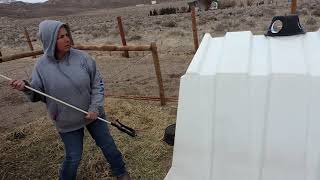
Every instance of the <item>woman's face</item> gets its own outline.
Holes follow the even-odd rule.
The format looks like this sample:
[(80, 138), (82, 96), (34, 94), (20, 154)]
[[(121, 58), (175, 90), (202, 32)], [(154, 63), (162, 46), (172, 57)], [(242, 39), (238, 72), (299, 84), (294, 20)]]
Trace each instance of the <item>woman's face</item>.
[(57, 40), (56, 47), (56, 52), (60, 54), (64, 54), (68, 52), (69, 51), (71, 47), (71, 43), (68, 32), (67, 31), (64, 26), (59, 29)]

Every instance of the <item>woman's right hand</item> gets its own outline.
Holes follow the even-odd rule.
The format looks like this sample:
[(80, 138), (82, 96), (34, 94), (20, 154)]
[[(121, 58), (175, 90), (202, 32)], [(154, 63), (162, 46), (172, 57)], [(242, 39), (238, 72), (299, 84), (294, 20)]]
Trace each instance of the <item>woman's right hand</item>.
[(12, 88), (15, 89), (22, 91), (26, 90), (25, 89), (25, 82), (22, 80), (11, 80), (9, 83)]

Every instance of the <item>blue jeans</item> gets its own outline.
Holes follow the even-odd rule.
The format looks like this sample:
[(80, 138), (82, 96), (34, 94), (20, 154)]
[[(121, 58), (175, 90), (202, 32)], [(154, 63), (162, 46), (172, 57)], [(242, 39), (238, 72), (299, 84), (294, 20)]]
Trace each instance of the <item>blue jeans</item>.
[[(95, 141), (97, 145), (102, 151), (106, 159), (110, 164), (112, 172), (114, 176), (120, 176), (126, 173), (125, 164), (122, 158), (121, 154), (117, 148), (111, 135), (110, 135), (107, 123), (99, 120), (96, 120), (86, 126), (87, 129), (92, 137)], [(64, 144), (64, 150), (65, 155), (64, 160), (62, 166), (60, 170), (60, 174), (59, 179), (62, 180), (72, 180), (76, 179), (77, 170), (82, 156), (83, 146), (84, 128), (70, 132), (64, 133), (59, 133), (62, 140)]]

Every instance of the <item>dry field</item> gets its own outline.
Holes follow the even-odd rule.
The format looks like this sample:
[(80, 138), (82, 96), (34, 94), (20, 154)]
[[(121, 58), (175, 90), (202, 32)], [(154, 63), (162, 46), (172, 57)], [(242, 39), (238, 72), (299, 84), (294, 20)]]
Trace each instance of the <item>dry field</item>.
[[(185, 72), (194, 55), (190, 13), (185, 13), (157, 16), (148, 16), (150, 9), (173, 6), (178, 7), (186, 6), (186, 2), (179, 2), (140, 7), (130, 7), (114, 9), (105, 9), (65, 16), (61, 14), (53, 17), (24, 19), (19, 19), (0, 17), (0, 49), (3, 55), (8, 55), (29, 50), (23, 35), (23, 27), (27, 27), (32, 39), (36, 39), (38, 23), (45, 19), (56, 19), (70, 24), (75, 44), (98, 45), (120, 45), (120, 38), (117, 27), (116, 17), (121, 15), (126, 33), (127, 45), (148, 45), (153, 41), (157, 43), (166, 96), (171, 97), (178, 96), (179, 88), (179, 79)], [(47, 117), (44, 105), (40, 103), (29, 103), (22, 94), (9, 88), (6, 81), (0, 79), (0, 179), (56, 179), (60, 163), (63, 158), (63, 147), (53, 126)], [(131, 138), (111, 128), (114, 137), (125, 158), (128, 168), (134, 179), (163, 179), (169, 169), (173, 148), (162, 142), (164, 130), (168, 125), (174, 123), (176, 117), (177, 103), (168, 103), (166, 107), (161, 107), (159, 102), (126, 100), (120, 99), (106, 98), (106, 109), (110, 117), (119, 119), (137, 130), (138, 137)], [(123, 58), (119, 52), (90, 52), (97, 62), (106, 83), (108, 95), (158, 96), (158, 88), (151, 54), (146, 52), (130, 52), (130, 58)], [(285, 3), (281, 4), (274, 4), (242, 8), (234, 7), (197, 13), (198, 32), (200, 39), (205, 33), (209, 33), (213, 36), (221, 36), (230, 31), (251, 31), (255, 34), (264, 34), (273, 16), (290, 14), (290, 4)], [(79, 169), (79, 179), (112, 179), (101, 153), (90, 138), (86, 136), (85, 151), (82, 163)], [(0, 73), (16, 79), (28, 79), (36, 59), (25, 58), (0, 64)], [(319, 3), (311, 3), (307, 4), (298, 4), (298, 12), (300, 16), (300, 20), (306, 31), (315, 31), (319, 29), (320, 9)], [(36, 49), (40, 49), (39, 41), (33, 43)]]

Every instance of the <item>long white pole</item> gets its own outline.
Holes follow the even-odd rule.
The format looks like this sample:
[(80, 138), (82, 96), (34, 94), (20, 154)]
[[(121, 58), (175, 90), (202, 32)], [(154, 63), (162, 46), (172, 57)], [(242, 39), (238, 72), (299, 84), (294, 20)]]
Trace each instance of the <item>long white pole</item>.
[[(44, 93), (33, 88), (26, 85), (25, 84), (25, 88), (29, 89), (30, 90), (40, 94), (54, 100), (67, 106), (79, 111), (84, 113), (87, 114), (88, 114), (88, 112), (81, 109), (77, 107), (67, 103), (63, 101), (51, 96)], [(0, 77), (1, 77), (9, 81), (13, 80), (12, 79), (8, 77), (1, 74), (0, 73)], [(98, 119), (105, 122), (109, 124), (110, 124), (112, 123), (102, 118), (98, 117), (97, 119)]]

